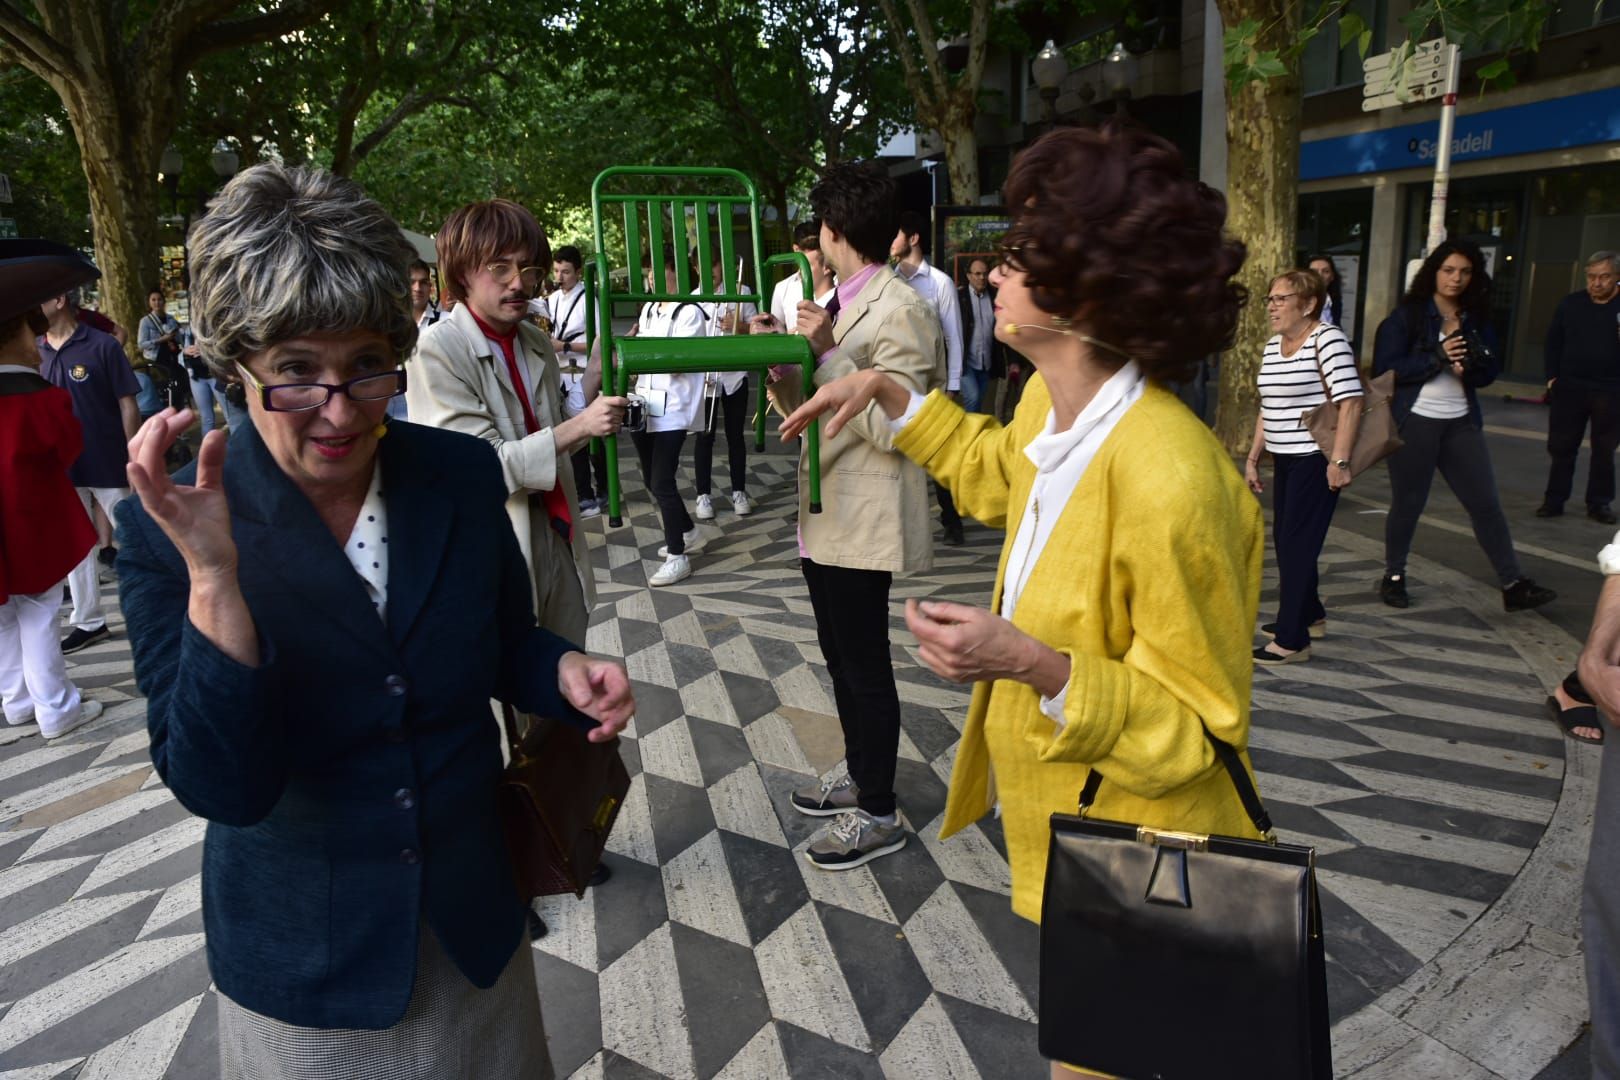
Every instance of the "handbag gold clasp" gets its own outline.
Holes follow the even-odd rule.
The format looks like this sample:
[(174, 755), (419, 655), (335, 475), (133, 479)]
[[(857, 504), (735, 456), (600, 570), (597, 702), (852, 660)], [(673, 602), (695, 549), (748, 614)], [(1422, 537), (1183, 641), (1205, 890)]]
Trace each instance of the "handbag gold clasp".
[(1209, 839), (1208, 834), (1198, 834), (1157, 829), (1146, 826), (1139, 826), (1137, 832), (1137, 842), (1164, 847), (1195, 851), (1207, 851)]

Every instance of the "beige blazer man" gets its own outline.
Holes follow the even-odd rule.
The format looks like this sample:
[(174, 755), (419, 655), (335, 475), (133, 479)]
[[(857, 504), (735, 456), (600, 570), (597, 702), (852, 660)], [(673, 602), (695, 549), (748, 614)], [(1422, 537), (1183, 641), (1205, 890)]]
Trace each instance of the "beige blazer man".
[[(423, 330), (408, 370), (407, 402), (411, 421), (485, 438), (497, 451), (510, 495), (505, 504), (522, 552), (531, 569), (536, 616), (540, 624), (582, 647), (595, 592), (587, 542), (581, 524), (571, 467), (560, 461), (551, 429), (562, 422), (561, 373), (547, 336), (525, 320), (517, 326), (519, 362), (526, 362), (534, 393), (531, 404), (542, 430), (526, 436), (522, 407), (506, 366), (464, 304), (458, 304), (448, 317)], [(571, 550), (547, 519), (537, 495), (558, 485), (565, 491), (574, 526)]]
[[(820, 450), (823, 512), (810, 514), (807, 448), (799, 460), (799, 519), (804, 549), (816, 564), (892, 572), (917, 572), (932, 569), (933, 539), (926, 472), (893, 449), (893, 435), (883, 410), (874, 403), (830, 440), (823, 432)], [(833, 328), (835, 351), (815, 372), (817, 386), (862, 369), (878, 368), (921, 395), (946, 381), (946, 346), (937, 314), (927, 300), (886, 267), (880, 267), (851, 302), (841, 308)], [(773, 383), (770, 394), (785, 414), (804, 400), (796, 377)]]

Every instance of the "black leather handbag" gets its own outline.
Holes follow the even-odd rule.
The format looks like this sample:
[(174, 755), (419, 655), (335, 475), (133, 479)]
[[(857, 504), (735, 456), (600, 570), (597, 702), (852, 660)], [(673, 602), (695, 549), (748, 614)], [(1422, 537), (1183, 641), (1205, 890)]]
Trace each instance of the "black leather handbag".
[(1312, 848), (1276, 842), (1271, 823), (1236, 750), (1205, 731), (1263, 840), (1176, 832), (1086, 817), (1103, 777), (1094, 769), (1087, 778), (1076, 815), (1053, 814), (1041, 923), (1039, 1049), (1047, 1058), (1129, 1080), (1332, 1080), (1323, 941)]

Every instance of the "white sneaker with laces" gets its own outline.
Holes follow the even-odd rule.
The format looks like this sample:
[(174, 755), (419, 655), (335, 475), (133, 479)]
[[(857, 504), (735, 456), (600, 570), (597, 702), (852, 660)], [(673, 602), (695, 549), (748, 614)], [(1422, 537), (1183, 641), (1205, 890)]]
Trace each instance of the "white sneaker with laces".
[(751, 503), (745, 492), (739, 491), (734, 491), (731, 496), (731, 500), (735, 513), (739, 516), (746, 516), (752, 513)]
[(716, 517), (712, 499), (710, 495), (705, 494), (697, 497), (694, 517), (700, 521), (711, 521)]
[(671, 585), (690, 577), (692, 573), (690, 561), (686, 555), (667, 556), (663, 565), (649, 580), (650, 585), (656, 587)]
[[(699, 528), (695, 527), (683, 533), (685, 555), (693, 555), (701, 552), (706, 544)], [(667, 545), (662, 545), (658, 548), (657, 555), (667, 559), (670, 555)]]
[(41, 734), (45, 740), (53, 740), (69, 733), (99, 718), (105, 709), (100, 701), (85, 699), (81, 701), (78, 714), (53, 730), (47, 731), (42, 727)]

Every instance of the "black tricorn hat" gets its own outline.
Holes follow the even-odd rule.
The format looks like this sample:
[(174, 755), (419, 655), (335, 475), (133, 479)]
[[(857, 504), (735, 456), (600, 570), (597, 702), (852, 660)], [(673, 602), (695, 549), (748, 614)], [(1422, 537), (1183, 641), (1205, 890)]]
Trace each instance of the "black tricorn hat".
[(9, 319), (39, 306), (45, 301), (100, 277), (101, 273), (88, 258), (70, 246), (38, 238), (0, 239), (0, 319)]

